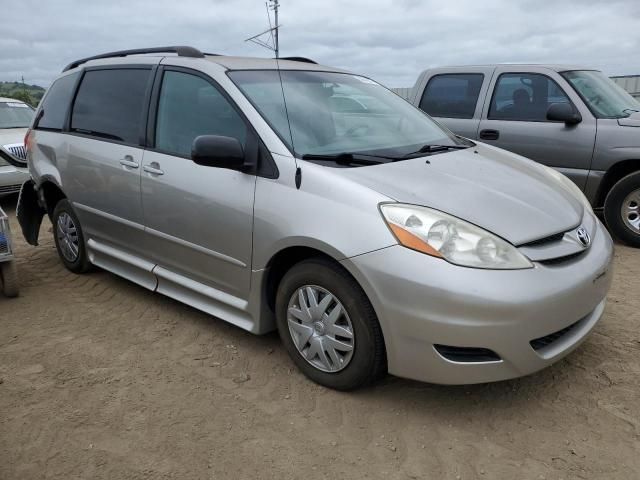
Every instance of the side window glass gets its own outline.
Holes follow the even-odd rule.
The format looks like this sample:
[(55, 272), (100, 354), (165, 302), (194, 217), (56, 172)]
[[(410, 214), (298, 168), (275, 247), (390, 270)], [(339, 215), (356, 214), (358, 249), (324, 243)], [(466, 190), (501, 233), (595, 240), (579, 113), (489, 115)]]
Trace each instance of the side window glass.
[(62, 130), (71, 100), (78, 73), (74, 73), (61, 77), (52, 84), (43, 100), (37, 115), (39, 119), (37, 123), (36, 128), (61, 131)]
[(150, 69), (107, 69), (87, 71), (83, 78), (73, 107), (71, 121), (71, 130), (100, 138), (118, 141), (138, 145), (140, 137), (146, 92), (150, 73)]
[(501, 74), (493, 92), (488, 118), (493, 119), (524, 121), (546, 121), (546, 113), (550, 105), (554, 103), (571, 103), (562, 89), (550, 78), (542, 74), (528, 73)]
[(449, 118), (473, 118), (477, 102), (484, 78), (484, 74), (443, 74), (432, 77), (427, 84), (420, 103), (420, 108), (431, 116)]
[(237, 138), (244, 147), (247, 130), (246, 124), (239, 114), (221, 93), (210, 83), (201, 77), (181, 72), (166, 71), (163, 76), (157, 112), (155, 143), (155, 148), (163, 152), (190, 157), (192, 144), (195, 138), (201, 135), (216, 135)]

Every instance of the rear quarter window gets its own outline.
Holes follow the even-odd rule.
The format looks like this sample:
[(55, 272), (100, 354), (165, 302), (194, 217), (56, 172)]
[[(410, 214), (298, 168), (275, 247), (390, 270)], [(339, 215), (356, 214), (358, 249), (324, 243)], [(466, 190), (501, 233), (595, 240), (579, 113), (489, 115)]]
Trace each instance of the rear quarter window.
[(429, 81), (424, 91), (419, 107), (431, 116), (449, 118), (464, 118), (469, 119), (473, 118), (484, 78), (483, 73), (473, 74), (459, 73), (461, 74), (442, 74), (433, 76)]
[(143, 126), (144, 107), (151, 73), (151, 69), (121, 69), (88, 70), (83, 77), (73, 107), (70, 127), (71, 131), (107, 140), (112, 140), (137, 145), (139, 144)]
[(36, 116), (39, 119), (34, 128), (60, 131), (63, 129), (65, 121), (79, 73), (77, 72), (59, 78), (52, 84), (44, 98)]

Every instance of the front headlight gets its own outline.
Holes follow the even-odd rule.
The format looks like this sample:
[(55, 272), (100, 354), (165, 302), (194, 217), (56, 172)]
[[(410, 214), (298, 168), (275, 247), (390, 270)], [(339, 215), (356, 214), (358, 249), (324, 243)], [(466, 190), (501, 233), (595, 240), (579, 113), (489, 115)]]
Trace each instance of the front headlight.
[(424, 207), (405, 204), (391, 203), (380, 205), (380, 209), (387, 224), (401, 245), (435, 257), (443, 258), (451, 263), (462, 266), (489, 269), (518, 269), (531, 268), (533, 264), (512, 245), (498, 237), (472, 224), (439, 211)]

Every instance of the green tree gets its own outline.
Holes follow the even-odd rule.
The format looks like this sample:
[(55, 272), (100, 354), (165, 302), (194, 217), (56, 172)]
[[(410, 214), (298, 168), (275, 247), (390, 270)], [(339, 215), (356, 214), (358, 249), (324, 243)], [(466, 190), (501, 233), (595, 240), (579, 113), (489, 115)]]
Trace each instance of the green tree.
[(12, 98), (19, 100), (28, 104), (35, 107), (37, 103), (33, 100), (31, 96), (25, 91), (15, 91), (11, 93), (10, 92), (9, 97)]

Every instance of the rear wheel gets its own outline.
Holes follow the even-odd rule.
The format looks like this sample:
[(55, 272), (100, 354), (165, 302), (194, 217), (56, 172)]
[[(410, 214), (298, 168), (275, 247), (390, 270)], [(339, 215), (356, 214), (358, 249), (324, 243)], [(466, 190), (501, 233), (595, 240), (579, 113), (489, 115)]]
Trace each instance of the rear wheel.
[(80, 274), (86, 272), (91, 268), (80, 223), (68, 200), (64, 198), (57, 203), (52, 216), (54, 234), (54, 238), (58, 254), (65, 267), (72, 272)]
[(334, 263), (321, 259), (310, 259), (297, 264), (287, 272), (279, 285), (276, 302), (276, 314), (279, 333), (285, 347), (297, 367), (310, 379), (326, 387), (341, 390), (351, 390), (370, 383), (386, 372), (386, 361), (383, 337), (375, 312), (361, 288), (346, 271)]
[(623, 178), (614, 185), (608, 194), (605, 200), (604, 213), (605, 219), (610, 230), (616, 237), (633, 247), (640, 248), (640, 172), (635, 172)]
[(14, 261), (0, 263), (0, 278), (2, 285), (3, 294), (7, 297), (13, 298), (19, 296), (19, 287), (17, 269), (16, 265)]

